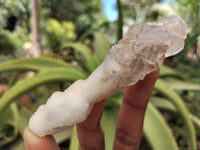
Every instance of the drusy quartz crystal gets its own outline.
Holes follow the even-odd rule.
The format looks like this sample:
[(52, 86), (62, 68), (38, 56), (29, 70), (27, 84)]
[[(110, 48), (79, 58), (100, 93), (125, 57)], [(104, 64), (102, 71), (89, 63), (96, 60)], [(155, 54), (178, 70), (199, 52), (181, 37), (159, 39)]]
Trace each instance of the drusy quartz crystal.
[(151, 23), (141, 23), (132, 25), (121, 40), (109, 50), (107, 56), (100, 66), (85, 80), (79, 80), (75, 82), (63, 92), (54, 92), (45, 105), (40, 106), (30, 119), (29, 123), (29, 127), (33, 132), (39, 136), (43, 136), (55, 133), (72, 126), (85, 120), (94, 104), (99, 101), (110, 96), (123, 88), (133, 84), (145, 77), (145, 75), (159, 68), (162, 64), (165, 57), (171, 56), (176, 54), (182, 50), (184, 46), (184, 39), (186, 38), (188, 31), (187, 25), (179, 18), (175, 16), (170, 16)]

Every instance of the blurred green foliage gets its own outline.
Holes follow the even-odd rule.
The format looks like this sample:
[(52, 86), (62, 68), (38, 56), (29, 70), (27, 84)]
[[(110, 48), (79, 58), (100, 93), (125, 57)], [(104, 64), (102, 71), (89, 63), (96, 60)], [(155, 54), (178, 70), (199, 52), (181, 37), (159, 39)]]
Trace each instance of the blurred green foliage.
[[(157, 0), (141, 0), (143, 1), (130, 0), (118, 1), (121, 9), (120, 18), (117, 22), (109, 22), (103, 13), (102, 8), (102, 4), (100, 0), (65, 0), (61, 1), (55, 0), (40, 0), (40, 13), (41, 41), (44, 52), (44, 56), (37, 58), (24, 58), (27, 54), (32, 44), (32, 40), (30, 18), (31, 5), (29, 0), (0, 0), (0, 80), (6, 80), (0, 83), (4, 83), (10, 86), (4, 95), (0, 95), (0, 110), (7, 110), (0, 113), (0, 149), (14, 149), (24, 150), (23, 145), (22, 136), (23, 130), (28, 123), (29, 118), (39, 105), (45, 102), (54, 90), (62, 90), (70, 85), (75, 80), (81, 78), (85, 78), (102, 62), (112, 44), (116, 43), (117, 39), (117, 33), (122, 35), (122, 24), (124, 29), (131, 24), (146, 21), (152, 21), (168, 15), (175, 14), (182, 17), (186, 21), (189, 26), (191, 31), (186, 40), (184, 51), (174, 57), (168, 58), (165, 63), (170, 66), (162, 66), (160, 77), (156, 85), (147, 112), (144, 129), (145, 138), (152, 150), (161, 149), (189, 149), (196, 149), (196, 142), (200, 142), (200, 119), (196, 116), (200, 116), (200, 75), (200, 60), (196, 52), (200, 35), (200, 16), (199, 12), (200, 8), (200, 3), (196, 0), (178, 0), (172, 3), (162, 3)], [(108, 150), (112, 149), (112, 143), (115, 132), (115, 128), (118, 111), (122, 100), (123, 90), (108, 99), (102, 120), (102, 125), (105, 132), (106, 146)], [(71, 150), (78, 149), (76, 132), (70, 129), (55, 136), (58, 143), (69, 140)], [(14, 17), (18, 20), (13, 24), (9, 24), (9, 18)], [(27, 77), (26, 73), (30, 71), (36, 72), (33, 77)], [(12, 30), (9, 30), (10, 25), (14, 25)], [(25, 99), (25, 106), (23, 96), (27, 96)], [(164, 135), (160, 136), (160, 130)], [(26, 48), (27, 42), (30, 46)]]
[(7, 54), (12, 54), (13, 52), (16, 48), (16, 43), (12, 37), (10, 37), (11, 33), (10, 35), (9, 31), (3, 31), (5, 30), (1, 31), (0, 36), (0, 44), (1, 50), (0, 50), (2, 54), (9, 55)]
[[(90, 37), (92, 33), (95, 39), (92, 44), (90, 49), (87, 45), (79, 42), (67, 43), (62, 46), (62, 51), (68, 51), (71, 47), (74, 51), (74, 57), (73, 61), (78, 62), (75, 68), (71, 62), (70, 64), (71, 60), (67, 63), (58, 58), (52, 57), (43, 56), (39, 58), (24, 58), (12, 60), (4, 63), (0, 65), (0, 72), (16, 71), (20, 73), (14, 74), (10, 82), (15, 83), (1, 98), (0, 108), (0, 112), (4, 114), (4, 112), (10, 103), (14, 102), (19, 96), (28, 92), (43, 84), (46, 84), (50, 82), (58, 82), (64, 81), (69, 83), (78, 79), (84, 79), (101, 63), (101, 59), (105, 57), (109, 47), (110, 43), (106, 41), (105, 35), (101, 33), (95, 33), (91, 32), (84, 38)], [(146, 137), (153, 149), (178, 149), (178, 147), (173, 136), (172, 135), (167, 124), (159, 111), (150, 104), (148, 110), (151, 115), (147, 115), (145, 123), (145, 132)], [(175, 90), (170, 87), (170, 84), (165, 83), (164, 80), (159, 79), (155, 87), (156, 91), (154, 94), (155, 97), (160, 98), (160, 94), (169, 99), (168, 102), (175, 108), (175, 112), (181, 117), (186, 129), (188, 136), (187, 140), (191, 142), (191, 148), (195, 150), (196, 144), (194, 127), (192, 123), (193, 120), (190, 118), (190, 114), (184, 103), (182, 99)], [(112, 141), (114, 140), (115, 128), (117, 116), (117, 111), (121, 105), (122, 95), (122, 90), (120, 92), (109, 98), (106, 107), (103, 117), (102, 121), (102, 125), (105, 132), (106, 141), (106, 145), (107, 149), (112, 149)], [(173, 75), (180, 77), (180, 73), (166, 67), (161, 69), (161, 75), (165, 77)], [(34, 71), (38, 73), (35, 76), (22, 79), (18, 81), (18, 76), (25, 71)], [(194, 85), (190, 83), (186, 83), (191, 87), (188, 89), (186, 86), (186, 90), (191, 90), (189, 89), (194, 86), (198, 89), (196, 90), (200, 89), (200, 85)], [(152, 133), (153, 128), (162, 130), (162, 136), (157, 132)], [(99, 49), (99, 46), (95, 46), (101, 41), (105, 46), (103, 49)], [(7, 126), (7, 120), (5, 120), (5, 124), (2, 128), (2, 132)], [(29, 109), (31, 115), (37, 107), (34, 107), (34, 109)], [(76, 140), (73, 134), (71, 141), (73, 143), (77, 143), (72, 140)], [(25, 107), (20, 103), (17, 105), (22, 105), (19, 109), (19, 111)], [(91, 54), (91, 48), (93, 48), (95, 53)], [(150, 127), (153, 122), (157, 122), (154, 126)], [(29, 116), (23, 124), (27, 124)], [(193, 116), (198, 123), (199, 121), (197, 117)], [(171, 110), (169, 106), (164, 109)], [(172, 82), (180, 84), (175, 80)], [(19, 118), (19, 122), (22, 122), (21, 118)], [(20, 130), (24, 127), (19, 126)], [(152, 140), (158, 138), (161, 140)], [(8, 144), (13, 141), (7, 141)], [(40, 102), (35, 105), (40, 105)], [(168, 140), (163, 140), (167, 137)], [(14, 124), (13, 127), (17, 127)], [(107, 42), (107, 47), (105, 45)]]
[[(79, 36), (80, 35), (90, 28), (95, 28), (97, 27), (104, 22), (108, 22), (104, 16), (102, 12), (102, 7), (101, 0), (86, 0), (82, 1), (78, 0), (66, 0), (62, 1), (54, 0), (41, 0), (41, 4), (42, 8), (47, 9), (47, 13), (46, 15), (51, 18), (53, 18), (59, 21), (72, 21), (76, 26), (76, 32)], [(97, 19), (100, 18), (102, 19)]]
[(25, 53), (22, 50), (23, 44), (26, 42), (31, 41), (30, 36), (26, 31), (21, 28), (22, 29), (19, 29), (13, 32), (11, 32), (7, 30), (0, 30), (0, 54), (6, 55), (10, 55), (14, 57), (18, 56), (16, 55), (23, 56), (23, 55), (19, 53)]
[(19, 25), (23, 27), (25, 31), (30, 31), (30, 1), (28, 0), (14, 0), (16, 1), (10, 0), (1, 0), (0, 3), (0, 28), (2, 28), (6, 27), (7, 23), (7, 19), (11, 16), (15, 16), (18, 20)]
[(45, 23), (45, 29), (44, 29), (46, 41), (45, 42), (45, 47), (49, 48), (56, 52), (57, 51), (59, 50), (62, 44), (68, 42), (72, 41), (76, 39), (75, 26), (72, 22), (71, 22), (66, 21), (60, 22), (54, 19), (48, 19)]

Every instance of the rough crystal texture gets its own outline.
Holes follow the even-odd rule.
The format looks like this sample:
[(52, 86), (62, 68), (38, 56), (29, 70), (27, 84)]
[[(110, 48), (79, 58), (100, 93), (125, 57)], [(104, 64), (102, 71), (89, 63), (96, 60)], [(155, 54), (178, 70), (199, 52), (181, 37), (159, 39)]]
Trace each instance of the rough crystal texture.
[(139, 80), (144, 78), (145, 75), (159, 68), (162, 64), (164, 58), (175, 54), (182, 50), (184, 46), (184, 39), (186, 38), (188, 31), (187, 25), (179, 18), (175, 16), (171, 16), (169, 17), (163, 18), (158, 21), (150, 23), (141, 23), (132, 25), (122, 39), (115, 45), (111, 48), (105, 60), (86, 80), (79, 80), (74, 83), (67, 89), (63, 92), (56, 92), (50, 97), (45, 105), (40, 106), (31, 118), (29, 122), (29, 127), (36, 135), (43, 136), (60, 131), (81, 122), (86, 119), (87, 116), (95, 103), (115, 93), (121, 89), (135, 83)]

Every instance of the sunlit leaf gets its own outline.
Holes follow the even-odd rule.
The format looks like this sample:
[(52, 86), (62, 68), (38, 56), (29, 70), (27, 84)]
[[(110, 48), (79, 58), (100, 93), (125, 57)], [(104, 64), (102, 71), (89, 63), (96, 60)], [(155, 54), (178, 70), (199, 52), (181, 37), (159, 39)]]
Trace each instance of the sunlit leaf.
[[(169, 111), (177, 113), (177, 109), (169, 99), (157, 97), (156, 98), (155, 96), (151, 98), (151, 101), (154, 106), (160, 109), (164, 109)], [(200, 127), (200, 118), (190, 113), (189, 116), (192, 121), (199, 127)]]
[(79, 146), (80, 147), (78, 139), (77, 134), (76, 126), (74, 126), (73, 129), (72, 136), (71, 136), (69, 150), (79, 150)]
[(70, 137), (72, 133), (72, 129), (70, 127), (69, 129), (59, 132), (53, 135), (56, 141), (56, 143), (60, 144), (61, 143), (68, 140)]
[(198, 115), (198, 117), (192, 114), (190, 114), (190, 117), (193, 122), (199, 127), (200, 127), (200, 119)]
[(107, 54), (109, 49), (110, 49), (111, 45), (108, 39), (105, 34), (104, 34), (100, 32), (94, 32), (94, 36), (95, 40), (94, 43), (94, 47), (95, 53), (100, 61), (101, 62), (103, 61)]
[(183, 120), (187, 129), (188, 135), (188, 139), (192, 150), (196, 150), (196, 141), (195, 130), (191, 120), (189, 116), (189, 112), (180, 96), (170, 87), (167, 83), (160, 79), (158, 79), (154, 87), (155, 87), (156, 91), (157, 90), (168, 98), (170, 99), (177, 109), (177, 110), (179, 114)]
[(144, 132), (145, 136), (153, 149), (154, 150), (178, 150), (178, 147), (174, 138), (170, 130), (170, 129), (162, 116), (154, 106), (150, 103), (149, 103), (147, 108), (145, 117), (144, 126)]
[(83, 58), (82, 62), (84, 66), (89, 72), (90, 73), (98, 66), (100, 62), (96, 57), (97, 56), (93, 55), (91, 49), (85, 45), (81, 43), (77, 43), (79, 42), (75, 43), (67, 43), (63, 44), (62, 48), (64, 49), (67, 48), (72, 48), (77, 52), (81, 54), (82, 54)]
[(106, 150), (111, 150), (113, 149), (113, 145), (115, 133), (116, 123), (117, 119), (117, 115), (118, 113), (112, 108), (108, 108), (106, 109), (105, 109), (101, 120), (101, 124), (104, 132), (105, 140), (105, 144)]
[(198, 84), (190, 82), (180, 80), (173, 78), (169, 78), (164, 80), (170, 85), (170, 87), (176, 90), (198, 90), (199, 92), (200, 88), (200, 84)]
[(4, 63), (0, 64), (0, 73), (14, 70), (14, 71), (18, 70), (22, 71), (29, 70), (38, 71), (46, 69), (49, 69), (55, 67), (59, 67), (72, 68), (72, 66), (61, 60), (57, 59), (55, 59), (47, 57), (41, 57), (37, 58), (21, 58), (8, 61)]
[(174, 69), (173, 69), (170, 67), (166, 66), (162, 66), (160, 69), (160, 76), (172, 76), (177, 77), (183, 79), (187, 78), (185, 76), (185, 75), (179, 72)]
[(152, 96), (150, 100), (152, 104), (156, 107), (160, 109), (167, 109), (168, 111), (177, 112), (177, 108), (175, 106), (169, 99), (161, 97)]
[(0, 112), (2, 112), (11, 102), (15, 100), (15, 98), (26, 92), (35, 87), (40, 85), (52, 82), (61, 81), (74, 81), (78, 79), (83, 79), (87, 77), (84, 73), (76, 69), (71, 69), (73, 68), (68, 69), (62, 68), (58, 68), (56, 69), (52, 69), (46, 70), (33, 77), (30, 77), (20, 81), (17, 83), (12, 87), (4, 94), (0, 100), (1, 101), (0, 106)]

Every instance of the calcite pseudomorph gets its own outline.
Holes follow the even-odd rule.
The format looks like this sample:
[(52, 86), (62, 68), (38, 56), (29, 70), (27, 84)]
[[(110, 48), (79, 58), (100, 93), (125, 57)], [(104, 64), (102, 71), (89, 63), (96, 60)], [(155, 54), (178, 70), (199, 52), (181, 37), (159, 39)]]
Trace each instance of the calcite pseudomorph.
[(139, 80), (144, 78), (145, 75), (159, 68), (162, 64), (165, 57), (174, 55), (183, 49), (184, 45), (184, 39), (186, 38), (188, 31), (187, 25), (179, 18), (175, 16), (172, 16), (163, 18), (158, 21), (150, 23), (141, 23), (132, 25), (121, 40), (109, 50), (107, 56), (101, 65), (85, 80), (79, 80), (75, 82), (63, 92), (54, 92), (45, 105), (40, 106), (30, 119), (29, 123), (29, 127), (33, 132), (39, 136), (43, 136), (55, 133), (72, 126), (85, 120), (89, 113), (95, 103), (110, 96), (123, 88), (135, 83)]

